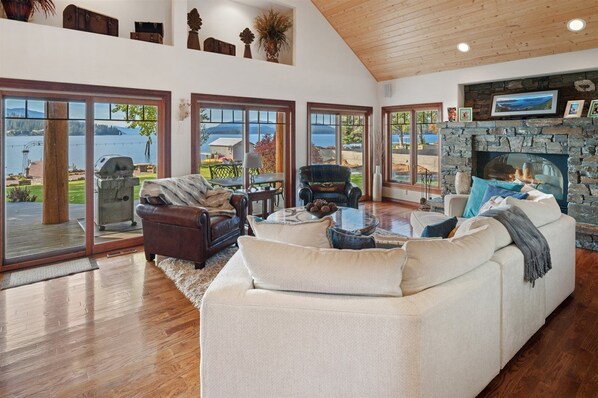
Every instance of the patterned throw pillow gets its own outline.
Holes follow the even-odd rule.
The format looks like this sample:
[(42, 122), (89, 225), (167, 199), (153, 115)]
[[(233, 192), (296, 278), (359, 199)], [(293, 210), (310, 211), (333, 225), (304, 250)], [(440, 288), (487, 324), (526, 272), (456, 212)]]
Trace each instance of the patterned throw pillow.
[[(493, 197), (498, 196), (504, 198), (509, 197), (513, 197), (517, 199), (526, 199), (530, 195), (525, 192), (519, 192), (503, 188), (496, 186), (489, 185), (486, 189), (482, 201), (483, 204), (487, 202)], [(481, 213), (481, 208), (480, 211)]]
[(311, 183), (310, 186), (311, 190), (315, 192), (340, 192), (344, 191), (345, 187), (345, 182), (321, 182), (319, 183)]
[(327, 230), (327, 235), (331, 245), (331, 247), (338, 249), (345, 249), (358, 250), (370, 248), (375, 248), (376, 244), (374, 238), (370, 236), (363, 236), (354, 234), (347, 231), (332, 227)]

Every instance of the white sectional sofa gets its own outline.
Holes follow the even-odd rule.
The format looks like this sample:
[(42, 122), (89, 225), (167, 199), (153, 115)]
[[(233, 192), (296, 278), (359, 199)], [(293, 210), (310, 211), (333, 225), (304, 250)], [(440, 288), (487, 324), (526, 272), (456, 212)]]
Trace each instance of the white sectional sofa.
[[(251, 274), (241, 249), (235, 254), (206, 292), (201, 309), (201, 394), (203, 398), (222, 397), (474, 397), (490, 382), (521, 347), (543, 324), (545, 319), (574, 289), (575, 267), (574, 220), (560, 213), (557, 218), (538, 227), (550, 245), (553, 268), (532, 287), (523, 280), (523, 256), (493, 219), (469, 221), (463, 228), (462, 235), (451, 240), (408, 242), (405, 247), (406, 256), (401, 283), (402, 296), (327, 294), (264, 289), (260, 279)], [(449, 198), (447, 209), (459, 209), (463, 198)], [(551, 219), (544, 213), (529, 216), (536, 223)], [(264, 254), (270, 262), (281, 249), (275, 247)], [(339, 281), (351, 278), (340, 270)], [(479, 247), (471, 247), (477, 238)], [(317, 258), (308, 253), (305, 258)]]

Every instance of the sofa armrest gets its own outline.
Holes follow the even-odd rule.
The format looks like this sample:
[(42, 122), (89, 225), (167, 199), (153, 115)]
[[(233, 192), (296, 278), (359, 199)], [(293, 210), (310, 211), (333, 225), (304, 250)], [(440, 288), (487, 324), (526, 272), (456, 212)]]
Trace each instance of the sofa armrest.
[(193, 228), (197, 228), (203, 225), (208, 225), (209, 221), (209, 214), (205, 208), (188, 206), (168, 205), (160, 205), (138, 204), (136, 208), (137, 215), (144, 221), (157, 222), (155, 223), (169, 224)]
[(445, 215), (451, 217), (455, 216), (462, 217), (466, 206), (469, 195), (455, 194), (449, 194), (444, 197), (444, 209)]
[[(498, 264), (488, 262), (462, 276), (414, 295), (405, 297), (367, 297), (300, 293), (254, 289), (252, 280), (238, 251), (209, 287), (202, 301), (200, 337), (202, 350), (200, 371), (202, 397), (239, 396), (475, 396), (499, 373), (500, 304), (500, 277)], [(339, 373), (330, 376), (331, 359)]]

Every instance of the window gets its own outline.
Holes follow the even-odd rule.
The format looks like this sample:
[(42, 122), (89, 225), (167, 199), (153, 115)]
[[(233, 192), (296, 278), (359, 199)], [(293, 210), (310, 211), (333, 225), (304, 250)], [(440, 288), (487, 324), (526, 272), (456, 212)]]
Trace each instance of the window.
[[(284, 196), (285, 203), (279, 202), (280, 207), (291, 207), (294, 197), (292, 190), (294, 186), (294, 160), (292, 118), (295, 102), (193, 94), (192, 99), (192, 172), (201, 174), (214, 185), (234, 189), (246, 187), (250, 184), (254, 187), (267, 187), (277, 189)], [(257, 169), (243, 169), (244, 154), (249, 152), (258, 153), (262, 166)]]
[(369, 179), (369, 159), (367, 151), (367, 146), (369, 134), (370, 117), (372, 112), (372, 108), (340, 105), (308, 103), (309, 131), (309, 143), (308, 164), (340, 164), (351, 168), (351, 179), (354, 184), (361, 188), (365, 195), (368, 191)]
[(430, 104), (412, 105), (382, 108), (382, 113), (386, 139), (386, 166), (385, 171), (386, 181), (406, 185), (422, 185), (426, 184), (433, 189), (439, 189), (440, 151), (440, 141), (437, 124), (441, 117), (442, 103)]

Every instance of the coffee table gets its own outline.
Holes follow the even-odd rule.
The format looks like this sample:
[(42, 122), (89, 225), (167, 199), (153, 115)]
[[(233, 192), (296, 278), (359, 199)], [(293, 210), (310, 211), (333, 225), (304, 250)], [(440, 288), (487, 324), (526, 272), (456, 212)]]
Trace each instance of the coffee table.
[[(371, 235), (379, 224), (379, 221), (377, 217), (368, 213), (361, 209), (357, 209), (346, 207), (338, 207), (338, 211), (330, 215), (332, 218), (336, 227), (346, 231), (363, 235)], [(268, 221), (287, 222), (298, 222), (315, 220), (319, 218), (307, 212), (304, 207), (295, 207), (293, 208), (287, 208), (279, 210), (271, 214), (267, 219)]]

